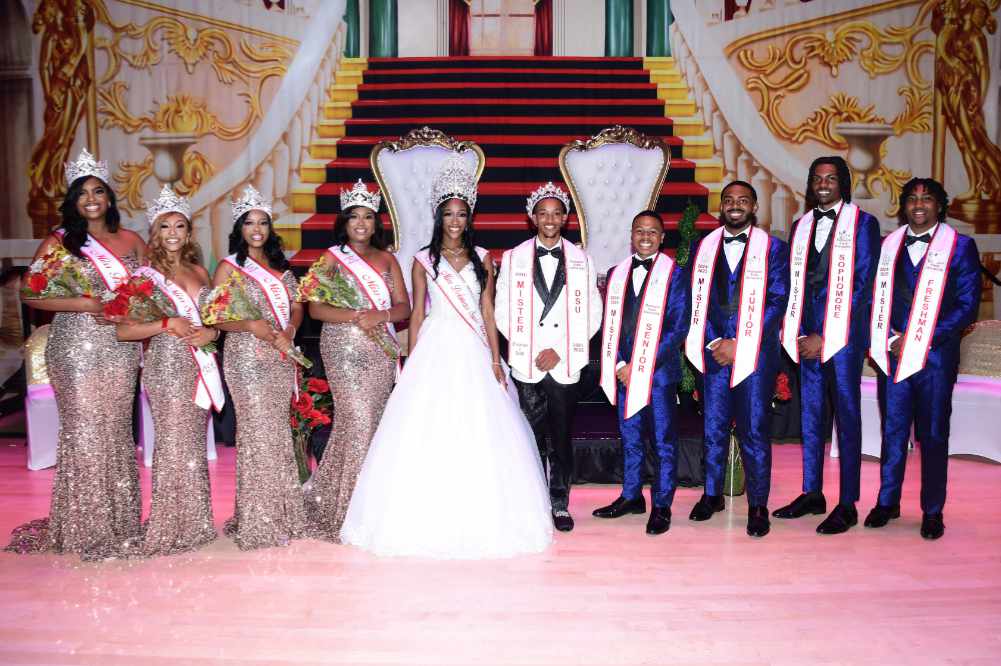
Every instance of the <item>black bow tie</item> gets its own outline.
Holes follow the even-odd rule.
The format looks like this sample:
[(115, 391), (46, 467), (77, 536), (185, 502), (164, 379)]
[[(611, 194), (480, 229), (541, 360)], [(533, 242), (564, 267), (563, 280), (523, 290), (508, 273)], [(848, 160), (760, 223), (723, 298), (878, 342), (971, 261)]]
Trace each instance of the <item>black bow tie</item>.
[(724, 242), (727, 243), (734, 242), (745, 243), (747, 242), (748, 236), (746, 232), (743, 232), (739, 234), (734, 236), (724, 236)]
[(632, 269), (635, 270), (636, 268), (641, 266), (648, 271), (650, 270), (653, 263), (653, 258), (639, 259), (633, 255), (632, 260)]
[(825, 217), (829, 218), (833, 221), (836, 217), (836, 213), (834, 208), (829, 209), (825, 211), (822, 211), (816, 208), (813, 211), (813, 217), (815, 221), (819, 221), (821, 219)]
[(919, 236), (909, 235), (905, 236), (905, 246), (909, 246), (917, 242), (927, 243), (926, 244), (930, 243), (931, 238), (930, 234), (927, 233)]
[(541, 246), (536, 246), (536, 256), (541, 257), (549, 255), (559, 260), (563, 255), (562, 248), (558, 246), (551, 249), (546, 248)]

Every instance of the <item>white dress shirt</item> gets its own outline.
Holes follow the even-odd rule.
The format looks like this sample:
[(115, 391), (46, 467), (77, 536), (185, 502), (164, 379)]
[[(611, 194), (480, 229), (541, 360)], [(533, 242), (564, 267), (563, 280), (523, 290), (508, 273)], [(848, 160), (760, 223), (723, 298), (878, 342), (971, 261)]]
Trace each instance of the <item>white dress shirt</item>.
[[(559, 260), (551, 255), (546, 255), (538, 258), (541, 271), (547, 288), (551, 288), (554, 280), (558, 265)], [(557, 248), (562, 248), (561, 244), (558, 241), (552, 248), (548, 248), (536, 239), (536, 248), (541, 248), (548, 251)]]
[[(640, 295), (645, 280), (648, 272), (646, 268), (642, 266), (637, 266), (632, 271), (632, 281), (633, 295), (637, 297)], [(637, 260), (644, 260), (645, 258), (640, 256), (638, 253), (631, 256)], [(651, 259), (655, 258), (656, 255), (651, 255)]]
[[(906, 248), (910, 257), (912, 264), (916, 266), (922, 260), (928, 249), (929, 243), (922, 242), (918, 241), (906, 246)], [(926, 232), (929, 236), (933, 236), (937, 228), (938, 222)], [(906, 231), (906, 236), (915, 236), (920, 235), (914, 233), (909, 224)]]
[(732, 238), (742, 233), (749, 237), (751, 228), (750, 224), (745, 230), (736, 234), (731, 233), (724, 226), (723, 235), (723, 252), (731, 273), (735, 270), (743, 255), (747, 243), (735, 242), (726, 242), (725, 238)]
[[(827, 241), (834, 224), (834, 220), (825, 216), (819, 220), (815, 220), (815, 249), (820, 253)], [(831, 208), (825, 209), (818, 206), (821, 211), (830, 210), (834, 210), (836, 219), (843, 204), (842, 200), (838, 200)]]

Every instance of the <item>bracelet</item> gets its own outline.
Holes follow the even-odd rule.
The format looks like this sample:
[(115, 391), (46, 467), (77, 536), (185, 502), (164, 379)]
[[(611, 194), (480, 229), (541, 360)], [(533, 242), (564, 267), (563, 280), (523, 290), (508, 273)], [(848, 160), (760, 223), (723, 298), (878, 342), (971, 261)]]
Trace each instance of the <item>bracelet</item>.
[(502, 367), (502, 364), (499, 362), (493, 362), (492, 364), (493, 366)]
[(390, 323), (391, 318), (390, 314), (390, 310), (387, 309), (385, 312), (387, 316), (387, 318), (386, 323)]
[(213, 341), (217, 341), (220, 337), (221, 333), (220, 329), (215, 328), (217, 329), (213, 329), (215, 333), (215, 338), (214, 336)]
[(161, 330), (167, 330), (168, 326), (169, 318), (165, 317), (163, 317), (161, 321)]

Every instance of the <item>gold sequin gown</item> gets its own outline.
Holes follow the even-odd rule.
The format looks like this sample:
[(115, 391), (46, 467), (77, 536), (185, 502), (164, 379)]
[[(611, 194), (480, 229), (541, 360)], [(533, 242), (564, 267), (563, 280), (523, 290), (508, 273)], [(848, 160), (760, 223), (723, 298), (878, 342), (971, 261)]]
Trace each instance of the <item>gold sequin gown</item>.
[[(352, 323), (328, 323), (322, 325), (320, 348), (333, 400), (333, 430), (320, 464), (306, 485), (307, 509), (317, 536), (338, 542), (339, 533), (359, 474), (395, 379), (395, 364), (369, 336)], [(391, 291), (393, 283), (390, 273), (382, 273), (383, 277)], [(344, 270), (342, 275), (357, 288), (355, 279)]]
[[(144, 528), (143, 554), (147, 556), (166, 555), (189, 551), (212, 541), (217, 537), (213, 522), (206, 444), (208, 411), (196, 405), (193, 398), (200, 372), (188, 344), (166, 333), (151, 337), (145, 356), (142, 380), (148, 394), (154, 423), (155, 441), (153, 456), (151, 510)], [(199, 294), (199, 305), (208, 292), (203, 288)]]
[[(249, 332), (229, 332), (226, 337), (223, 355), (224, 376), (230, 391), (236, 415), (237, 481), (234, 517), (226, 523), (226, 532), (243, 550), (288, 544), (291, 539), (306, 536), (308, 528), (303, 495), (294, 454), (290, 422), (293, 385), (296, 380), (295, 361), (281, 358), (278, 351)], [(278, 325), (263, 292), (254, 280), (245, 280), (247, 292), (272, 326)], [(291, 272), (286, 271), (281, 278), (292, 299), (297, 284)]]
[[(99, 324), (90, 313), (58, 312), (52, 321), (46, 352), (46, 361), (60, 419), (56, 469), (49, 516), (15, 529), (8, 550), (18, 552), (47, 551), (78, 554), (85, 559), (100, 559), (130, 554), (139, 542), (141, 507), (135, 446), (132, 432), (133, 406), (140, 356), (140, 344), (133, 342), (118, 342), (115, 326)], [(103, 286), (102, 280), (89, 260), (77, 259), (93, 284)], [(138, 265), (131, 256), (122, 260), (131, 271)]]

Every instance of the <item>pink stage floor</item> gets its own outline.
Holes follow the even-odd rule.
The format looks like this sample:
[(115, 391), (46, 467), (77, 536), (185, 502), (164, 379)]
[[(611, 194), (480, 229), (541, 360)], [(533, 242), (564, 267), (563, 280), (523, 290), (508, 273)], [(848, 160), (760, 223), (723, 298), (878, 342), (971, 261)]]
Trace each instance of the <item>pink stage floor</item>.
[[(854, 529), (845, 535), (826, 537), (814, 533), (817, 517), (774, 523), (771, 535), (759, 541), (745, 536), (746, 500), (705, 524), (690, 523), (686, 516), (701, 490), (679, 490), (671, 532), (656, 538), (645, 536), (643, 515), (603, 522), (590, 516), (590, 510), (615, 498), (617, 487), (576, 486), (571, 507), (579, 525), (544, 554), (510, 560), (467, 563), (381, 559), (351, 548), (312, 541), (298, 542), (288, 548), (245, 553), (223, 538), (198, 553), (146, 561), (80, 562), (72, 557), (0, 555), (0, 664), (97, 664), (493, 664), (932, 664), (1001, 664), (1001, 466), (973, 460), (952, 459), (946, 537), (931, 543), (919, 538), (918, 457), (910, 457), (902, 518), (883, 530)], [(27, 472), (22, 442), (0, 439), (0, 533), (47, 512), (52, 471)], [(772, 508), (799, 491), (799, 447), (776, 446)], [(217, 523), (231, 515), (233, 492), (234, 450), (222, 448), (220, 460), (211, 464)], [(863, 467), (863, 516), (875, 496), (879, 465), (868, 460)], [(829, 499), (836, 486), (834, 465), (828, 465)]]

